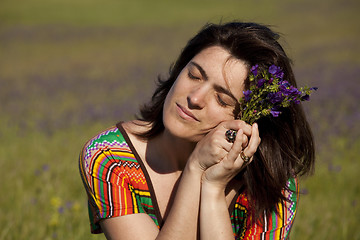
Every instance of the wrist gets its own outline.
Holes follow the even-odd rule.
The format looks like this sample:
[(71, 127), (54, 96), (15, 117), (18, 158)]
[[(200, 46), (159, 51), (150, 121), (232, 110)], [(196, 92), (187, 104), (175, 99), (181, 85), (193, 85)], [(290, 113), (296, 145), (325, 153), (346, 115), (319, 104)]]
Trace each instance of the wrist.
[(225, 192), (226, 186), (225, 186), (222, 184), (217, 183), (207, 180), (205, 174), (203, 174), (201, 184), (201, 189), (202, 195), (204, 194), (209, 197), (214, 198), (220, 198), (225, 197)]
[(185, 167), (185, 170), (198, 175), (201, 177), (203, 176), (205, 170), (201, 165), (194, 157), (190, 156), (187, 163)]

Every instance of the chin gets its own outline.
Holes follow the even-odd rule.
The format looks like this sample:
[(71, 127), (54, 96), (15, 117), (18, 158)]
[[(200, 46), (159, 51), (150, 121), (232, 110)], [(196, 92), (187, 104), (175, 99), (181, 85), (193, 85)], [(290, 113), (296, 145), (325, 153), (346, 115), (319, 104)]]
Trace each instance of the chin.
[(204, 136), (203, 134), (200, 134), (196, 132), (196, 128), (195, 127), (174, 119), (170, 120), (169, 118), (169, 121), (164, 121), (165, 132), (166, 131), (172, 135), (173, 137), (185, 140), (191, 142), (197, 142), (201, 140)]

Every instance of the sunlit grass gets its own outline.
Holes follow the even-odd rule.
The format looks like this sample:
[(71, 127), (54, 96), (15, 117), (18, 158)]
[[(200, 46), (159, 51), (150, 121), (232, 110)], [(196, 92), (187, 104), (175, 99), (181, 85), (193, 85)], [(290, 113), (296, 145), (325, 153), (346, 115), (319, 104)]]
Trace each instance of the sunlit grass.
[[(3, 25), (16, 24), (25, 22), (30, 25), (41, 25), (45, 23), (56, 24), (65, 24), (86, 26), (87, 25), (96, 26), (109, 25), (113, 26), (140, 25), (150, 26), (154, 24), (162, 26), (172, 26), (175, 24), (187, 24), (202, 21), (206, 18), (211, 21), (219, 21), (227, 17), (236, 18), (256, 17), (260, 18), (268, 17), (278, 12), (277, 5), (263, 0), (261, 4), (256, 4), (244, 1), (229, 0), (225, 0), (220, 3), (214, 0), (209, 0), (191, 1), (187, 0), (181, 1), (168, 1), (164, 0), (148, 1), (144, 0), (136, 1), (109, 1), (105, 2), (97, 0), (87, 1), (82, 0), (74, 1), (67, 0), (63, 1), (49, 1), (39, 0), (25, 1), (20, 4), (16, 4), (9, 0), (3, 0), (0, 12), (0, 18)], [(256, 11), (243, 11), (255, 8), (256, 6)]]
[(53, 135), (36, 132), (24, 132), (20, 129), (13, 127), (6, 127), (2, 126), (1, 133), (1, 152), (2, 160), (0, 166), (0, 177), (7, 183), (1, 188), (4, 194), (0, 199), (0, 204), (2, 211), (0, 223), (3, 227), (0, 232), (0, 239), (87, 239), (89, 235), (89, 224), (87, 218), (86, 198), (79, 175), (77, 164), (78, 153), (82, 145), (91, 135), (84, 133), (98, 131), (101, 127), (97, 126), (89, 127), (80, 127), (63, 131), (58, 131)]
[(359, 200), (360, 192), (360, 183), (358, 180), (358, 171), (360, 168), (360, 163), (358, 157), (360, 146), (360, 140), (351, 142), (345, 138), (335, 138), (328, 143), (328, 147), (318, 154), (316, 170), (316, 174), (302, 182), (301, 187), (303, 194), (300, 198), (300, 205), (292, 234), (294, 239), (299, 239), (303, 240), (312, 239), (360, 239), (360, 233), (356, 230), (359, 223), (360, 209), (360, 204)]

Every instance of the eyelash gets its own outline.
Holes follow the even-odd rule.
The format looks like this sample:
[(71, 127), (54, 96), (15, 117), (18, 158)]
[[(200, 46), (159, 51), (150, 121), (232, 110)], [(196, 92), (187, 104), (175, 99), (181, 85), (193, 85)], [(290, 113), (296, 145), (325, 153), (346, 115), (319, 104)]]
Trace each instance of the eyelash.
[(189, 71), (188, 73), (188, 77), (191, 79), (198, 80), (200, 80), (200, 78), (195, 76)]
[(217, 100), (217, 101), (220, 105), (220, 106), (224, 107), (229, 106), (228, 104), (223, 101), (219, 95), (216, 96)]

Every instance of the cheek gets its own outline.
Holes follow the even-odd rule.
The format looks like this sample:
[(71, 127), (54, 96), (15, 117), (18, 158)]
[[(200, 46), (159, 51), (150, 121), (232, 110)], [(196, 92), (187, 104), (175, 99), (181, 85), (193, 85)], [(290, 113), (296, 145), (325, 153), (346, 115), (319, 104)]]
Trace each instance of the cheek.
[(178, 86), (180, 85), (178, 79), (176, 79), (166, 96), (164, 103), (164, 108), (175, 98), (176, 98), (177, 95), (179, 95), (179, 89), (180, 89), (182, 88)]
[(165, 107), (169, 102), (171, 99), (173, 95), (174, 89), (174, 85), (173, 85), (167, 94), (164, 102), (164, 109)]
[(178, 81), (175, 81), (167, 94), (164, 102), (163, 109), (163, 116), (162, 116), (164, 124), (167, 119), (171, 118), (172, 115), (174, 110), (174, 104), (179, 97), (179, 94), (181, 94), (179, 91), (180, 88), (179, 87)]
[(165, 99), (163, 107), (162, 118), (165, 125), (165, 122), (167, 118), (169, 113), (172, 100), (173, 94), (173, 86), (168, 93)]
[(210, 118), (213, 125), (217, 125), (222, 122), (224, 121), (233, 120), (235, 119), (233, 112), (233, 109), (227, 108), (218, 107), (213, 109), (209, 113)]
[(168, 99), (170, 99), (177, 95), (181, 94), (181, 89), (183, 89), (182, 82), (177, 79), (176, 79), (168, 93), (166, 98), (165, 101)]

